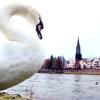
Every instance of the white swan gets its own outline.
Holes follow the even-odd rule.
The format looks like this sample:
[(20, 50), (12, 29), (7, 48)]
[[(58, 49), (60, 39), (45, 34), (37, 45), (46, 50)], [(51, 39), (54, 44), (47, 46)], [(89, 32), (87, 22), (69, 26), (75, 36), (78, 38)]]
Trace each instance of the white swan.
[(8, 52), (9, 55), (6, 54), (6, 52), (4, 52), (5, 55), (3, 60), (1, 61), (0, 62), (0, 90), (8, 88), (19, 83), (32, 75), (37, 72), (40, 68), (43, 62), (44, 56), (42, 48), (39, 44), (39, 40), (35, 40), (33, 37), (33, 40), (27, 39), (28, 38), (23, 36), (25, 35), (19, 32), (16, 32), (11, 26), (10, 19), (13, 15), (17, 15), (25, 17), (34, 27), (35, 25), (35, 29), (39, 38), (42, 39), (41, 29), (43, 29), (43, 25), (40, 14), (34, 9), (28, 6), (24, 5), (14, 4), (15, 5), (11, 5), (0, 11), (0, 30), (6, 37), (9, 41), (10, 42), (3, 47), (5, 48), (4, 50)]

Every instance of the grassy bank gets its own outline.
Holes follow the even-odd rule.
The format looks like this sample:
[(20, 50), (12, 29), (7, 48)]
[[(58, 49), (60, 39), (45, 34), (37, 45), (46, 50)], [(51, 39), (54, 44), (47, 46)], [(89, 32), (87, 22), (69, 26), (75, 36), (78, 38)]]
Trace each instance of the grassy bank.
[(89, 75), (100, 75), (100, 69), (83, 69), (77, 70), (72, 69), (68, 70), (65, 70), (64, 73), (67, 74), (76, 74)]
[(0, 100), (32, 100), (28, 98), (24, 98), (17, 94), (12, 95), (14, 94), (8, 94), (4, 92), (0, 92)]
[(64, 68), (66, 69), (59, 70), (47, 69), (43, 69), (38, 72), (40, 73), (44, 73), (57, 74), (61, 73), (62, 74), (76, 74), (89, 75), (100, 75), (100, 69), (87, 69), (89, 68), (81, 69), (77, 69), (69, 68), (71, 69)]

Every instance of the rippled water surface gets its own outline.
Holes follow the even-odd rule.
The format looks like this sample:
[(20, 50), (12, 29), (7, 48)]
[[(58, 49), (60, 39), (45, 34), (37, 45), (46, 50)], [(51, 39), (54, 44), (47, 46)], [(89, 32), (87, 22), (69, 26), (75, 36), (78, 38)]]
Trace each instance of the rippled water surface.
[[(60, 74), (44, 74), (38, 73), (36, 74), (22, 83), (14, 87), (10, 88), (4, 91), (11, 93), (20, 94), (23, 96), (28, 96), (32, 98), (34, 98), (34, 100), (100, 100), (100, 76), (98, 75), (76, 75)], [(97, 83), (99, 84), (96, 84)]]

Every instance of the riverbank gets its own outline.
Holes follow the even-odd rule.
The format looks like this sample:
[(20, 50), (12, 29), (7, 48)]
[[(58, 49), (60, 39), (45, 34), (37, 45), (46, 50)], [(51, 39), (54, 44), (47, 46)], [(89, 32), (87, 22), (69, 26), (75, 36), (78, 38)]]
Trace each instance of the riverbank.
[(76, 74), (89, 75), (100, 75), (100, 69), (73, 69), (67, 70), (67, 69), (63, 72), (66, 74)]
[(28, 98), (24, 98), (22, 97), (18, 94), (9, 94), (4, 92), (0, 92), (0, 100), (32, 100)]
[(88, 68), (82, 69), (68, 69), (66, 68), (62, 70), (58, 70), (48, 69), (43, 69), (38, 72), (40, 73), (44, 73), (57, 74), (76, 74), (89, 75), (100, 75), (100, 69), (86, 69)]

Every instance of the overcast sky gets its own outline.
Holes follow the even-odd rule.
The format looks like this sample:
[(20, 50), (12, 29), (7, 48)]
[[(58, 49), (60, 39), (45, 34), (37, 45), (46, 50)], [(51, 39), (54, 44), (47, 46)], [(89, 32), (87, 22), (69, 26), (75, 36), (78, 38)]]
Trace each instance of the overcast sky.
[[(44, 30), (42, 31), (43, 35), (43, 39), (42, 42), (45, 48), (46, 52), (46, 57), (48, 57), (52, 54), (55, 56), (59, 56), (61, 55), (67, 58), (74, 58), (76, 46), (78, 35), (80, 39), (81, 50), (83, 57), (89, 57), (96, 56), (100, 56), (100, 15), (100, 1), (98, 0), (1, 0), (0, 4), (0, 8), (2, 8), (4, 6), (9, 4), (10, 3), (16, 2), (28, 4), (32, 6), (39, 11), (43, 19), (44, 25)], [(18, 27), (19, 27), (23, 26), (20, 23)], [(28, 26), (24, 24), (23, 27)], [(19, 20), (17, 19), (16, 19), (17, 21)], [(4, 40), (2, 39), (1, 39), (2, 41)], [(21, 21), (19, 22), (21, 23)]]

